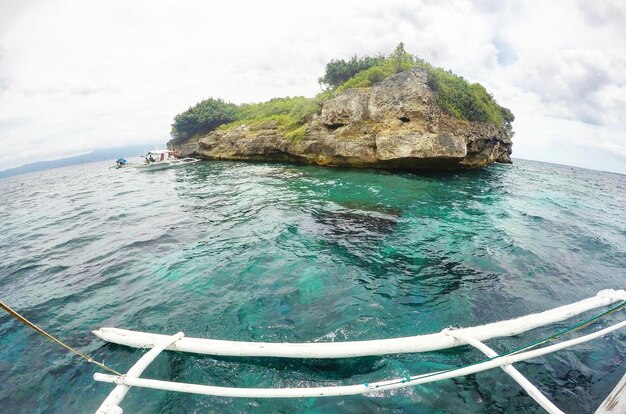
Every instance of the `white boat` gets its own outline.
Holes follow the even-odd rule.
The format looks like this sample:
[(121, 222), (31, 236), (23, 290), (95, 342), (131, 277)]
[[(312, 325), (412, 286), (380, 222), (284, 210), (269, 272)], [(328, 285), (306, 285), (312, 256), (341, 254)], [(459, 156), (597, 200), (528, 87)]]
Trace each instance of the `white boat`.
[(181, 166), (199, 162), (200, 160), (188, 157), (182, 158), (178, 158), (174, 151), (155, 149), (157, 150), (148, 151), (143, 157), (143, 163), (131, 165), (135, 168), (141, 170), (158, 170)]
[[(563, 414), (541, 391), (512, 366), (513, 363), (535, 358), (592, 340), (626, 327), (626, 320), (575, 338), (553, 343), (557, 337), (570, 333), (597, 321), (606, 315), (626, 309), (626, 290), (607, 289), (599, 292), (596, 296), (568, 305), (515, 319), (467, 328), (446, 328), (437, 333), (409, 337), (366, 341), (321, 343), (282, 343), (240, 342), (210, 339), (188, 338), (181, 332), (174, 335), (163, 335), (112, 328), (101, 328), (93, 333), (107, 342), (138, 348), (151, 348), (124, 374), (114, 375), (95, 373), (94, 380), (117, 385), (98, 409), (97, 414), (122, 414), (120, 403), (132, 386), (169, 391), (234, 398), (289, 398), (346, 396), (393, 390), (476, 373), (500, 367), (514, 380), (548, 413)], [(474, 347), (486, 355), (486, 359), (470, 365), (429, 373), (407, 376), (403, 378), (348, 385), (290, 388), (237, 388), (175, 382), (140, 378), (141, 374), (163, 350), (226, 356), (252, 357), (307, 358), (343, 358), (415, 352), (428, 352), (465, 345)], [(563, 321), (594, 309), (611, 305), (618, 302), (617, 306), (539, 341), (499, 355), (482, 342), (493, 338), (518, 335), (538, 327)], [(598, 409), (595, 414), (626, 413), (626, 374)]]

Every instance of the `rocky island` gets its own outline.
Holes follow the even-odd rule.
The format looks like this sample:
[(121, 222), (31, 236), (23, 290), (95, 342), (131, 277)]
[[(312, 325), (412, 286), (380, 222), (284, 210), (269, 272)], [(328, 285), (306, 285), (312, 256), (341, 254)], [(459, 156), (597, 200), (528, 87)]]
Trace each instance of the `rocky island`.
[(289, 98), (275, 99), (265, 103), (236, 105), (213, 99), (202, 102), (176, 117), (172, 129), (172, 140), (167, 144), (183, 155), (208, 159), (300, 162), (327, 166), (360, 167), (413, 170), (450, 170), (482, 167), (495, 162), (511, 163), (513, 115), (509, 110), (498, 105), (480, 84), (470, 84), (462, 78), (442, 69), (436, 68), (404, 51), (401, 43), (390, 56), (353, 58), (349, 61), (331, 61), (319, 83), (327, 85), (328, 90), (314, 98)]

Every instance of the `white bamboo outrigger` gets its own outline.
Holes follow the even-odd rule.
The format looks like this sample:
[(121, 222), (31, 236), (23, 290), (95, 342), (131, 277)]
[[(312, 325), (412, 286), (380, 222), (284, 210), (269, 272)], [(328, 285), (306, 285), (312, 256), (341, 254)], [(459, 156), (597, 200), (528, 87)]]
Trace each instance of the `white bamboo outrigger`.
[[(513, 336), (539, 327), (568, 319), (590, 310), (626, 300), (626, 290), (602, 290), (595, 296), (575, 303), (532, 315), (470, 328), (454, 329), (447, 328), (438, 333), (394, 339), (332, 343), (272, 343), (227, 341), (184, 337), (183, 332), (172, 336), (138, 332), (113, 328), (101, 328), (93, 333), (105, 341), (138, 348), (152, 348), (123, 376), (94, 373), (95, 381), (118, 384), (98, 410), (97, 414), (121, 414), (122, 410), (119, 405), (131, 386), (215, 396), (254, 398), (287, 398), (343, 396), (390, 390), (462, 376), (500, 367), (521, 385), (523, 389), (549, 413), (564, 413), (510, 364), (544, 355), (594, 339), (626, 327), (626, 320), (587, 335), (538, 349), (499, 356), (482, 341), (498, 337)], [(234, 388), (182, 383), (138, 378), (161, 351), (166, 350), (225, 356), (239, 356), (295, 358), (340, 358), (440, 350), (467, 344), (473, 346), (485, 354), (490, 359), (470, 366), (403, 378), (363, 384), (323, 387), (295, 388)], [(625, 392), (619, 392), (615, 398), (626, 398)]]

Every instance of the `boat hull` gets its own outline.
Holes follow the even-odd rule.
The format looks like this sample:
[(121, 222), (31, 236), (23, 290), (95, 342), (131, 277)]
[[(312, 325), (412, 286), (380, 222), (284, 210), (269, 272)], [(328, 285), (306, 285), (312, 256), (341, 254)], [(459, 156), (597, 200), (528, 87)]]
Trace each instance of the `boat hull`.
[(153, 163), (147, 164), (142, 164), (134, 165), (133, 167), (138, 170), (145, 171), (153, 171), (174, 168), (191, 164), (201, 161), (196, 159), (183, 159), (181, 160), (172, 160), (158, 161)]

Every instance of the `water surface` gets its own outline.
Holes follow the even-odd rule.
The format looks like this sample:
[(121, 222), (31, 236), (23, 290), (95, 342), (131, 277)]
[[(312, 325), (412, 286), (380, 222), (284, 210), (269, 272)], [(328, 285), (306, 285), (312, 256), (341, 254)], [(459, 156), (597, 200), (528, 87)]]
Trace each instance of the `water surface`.
[[(109, 170), (106, 163), (87, 164), (0, 180), (0, 297), (44, 329), (123, 372), (145, 352), (103, 343), (89, 332), (101, 325), (162, 333), (184, 331), (187, 336), (253, 341), (334, 341), (376, 339), (435, 332), (447, 327), (481, 324), (547, 309), (586, 298), (605, 288), (626, 287), (626, 176), (526, 161), (513, 165), (495, 165), (479, 171), (429, 175), (261, 163), (205, 162), (174, 170), (143, 172)], [(132, 389), (121, 406), (128, 413), (280, 412), (411, 413), (448, 412), (543, 412), (503, 371), (495, 370), (462, 378), (366, 396), (275, 400), (219, 398)], [(323, 361), (230, 358), (164, 353), (147, 369), (143, 377), (226, 386), (253, 387), (312, 386), (371, 382), (467, 364), (484, 358), (469, 347), (441, 352)], [(93, 367), (3, 314), (0, 319), (0, 407), (7, 413), (94, 412), (113, 386), (92, 381)], [(617, 332), (607, 337), (516, 366), (565, 412), (593, 412), (624, 373), (625, 332)], [(522, 337), (493, 340), (487, 343), (501, 353), (566, 327), (568, 322), (536, 330)], [(606, 318), (598, 327), (623, 319), (624, 312)]]

